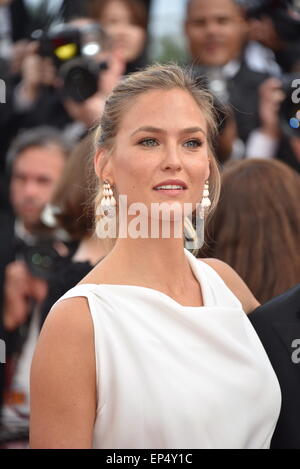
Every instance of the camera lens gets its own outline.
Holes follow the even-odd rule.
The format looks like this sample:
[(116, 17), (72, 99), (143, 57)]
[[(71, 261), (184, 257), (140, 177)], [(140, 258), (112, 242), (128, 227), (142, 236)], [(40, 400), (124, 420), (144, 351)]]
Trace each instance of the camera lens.
[(64, 82), (63, 92), (66, 97), (69, 97), (78, 102), (83, 102), (90, 97), (96, 93), (98, 89), (98, 80), (99, 70), (91, 70), (91, 66), (83, 60), (79, 59), (79, 60), (70, 61), (69, 63), (62, 67), (61, 72)]

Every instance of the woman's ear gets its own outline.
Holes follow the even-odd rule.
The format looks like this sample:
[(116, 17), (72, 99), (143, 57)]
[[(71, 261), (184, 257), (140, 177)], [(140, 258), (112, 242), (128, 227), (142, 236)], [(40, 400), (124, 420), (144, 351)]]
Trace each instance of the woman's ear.
[(105, 149), (99, 149), (96, 153), (94, 157), (94, 169), (96, 174), (101, 181), (110, 180), (112, 180), (112, 171), (111, 162), (108, 153), (109, 152)]
[(102, 150), (97, 150), (97, 151), (94, 156), (94, 170), (98, 178), (101, 179), (101, 169), (100, 169), (102, 165), (101, 163), (103, 158), (103, 150), (101, 149)]
[(208, 181), (209, 179), (209, 178), (211, 171), (211, 162), (213, 157), (210, 153), (208, 157), (208, 162), (205, 174), (205, 181)]

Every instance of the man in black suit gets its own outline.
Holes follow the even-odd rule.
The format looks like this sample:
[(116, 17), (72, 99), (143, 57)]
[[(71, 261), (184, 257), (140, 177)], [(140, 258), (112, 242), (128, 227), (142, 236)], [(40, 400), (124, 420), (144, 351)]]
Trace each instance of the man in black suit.
[(283, 294), (271, 300), (258, 308), (248, 316), (263, 344), (278, 378), (282, 393), (282, 405), (280, 414), (271, 443), (271, 449), (300, 449), (300, 283)]
[(258, 117), (257, 112), (258, 104), (257, 87), (269, 76), (251, 69), (245, 57), (244, 52), (247, 43), (249, 28), (245, 10), (234, 0), (188, 0), (185, 29), (193, 66), (199, 75), (206, 75), (212, 91), (224, 101), (228, 100), (232, 106), (236, 119), (238, 136), (245, 142), (252, 130), (258, 126)]
[[(15, 217), (11, 216), (7, 211), (0, 210), (0, 332), (3, 336), (4, 332), (2, 328), (4, 324), (3, 309), (5, 284), (9, 281), (13, 288), (13, 297), (14, 305), (9, 309), (19, 317), (19, 322), (12, 323), (13, 319), (10, 320), (10, 330), (17, 330), (21, 324), (26, 322), (30, 300), (26, 286), (22, 279), (26, 279), (26, 269), (22, 260), (16, 260), (17, 248), (18, 244), (23, 243), (30, 245), (40, 234), (42, 229), (40, 219), (43, 208), (51, 200), (52, 194), (61, 175), (67, 158), (67, 149), (58, 132), (50, 128), (38, 128), (19, 135), (11, 148), (10, 155), (13, 161), (10, 161), (12, 175), (10, 189), (10, 197)], [(7, 341), (8, 354), (14, 347), (14, 336), (8, 333), (7, 327), (4, 335)], [(4, 366), (0, 364), (0, 402), (3, 389), (3, 380)], [(10, 277), (7, 278), (7, 265), (10, 265)], [(20, 272), (23, 276), (20, 280)]]
[[(8, 215), (1, 226), (0, 261), (0, 294), (2, 290), (5, 276), (4, 272), (8, 263), (15, 259), (16, 240), (33, 242), (35, 237), (39, 235), (43, 227), (40, 218), (45, 205), (50, 201), (56, 185), (62, 173), (67, 157), (67, 148), (58, 131), (48, 127), (40, 127), (32, 130), (25, 131), (17, 137), (10, 148), (9, 157), (9, 163), (11, 170), (10, 199), (14, 212), (14, 219)], [(2, 305), (0, 302), (0, 313)]]

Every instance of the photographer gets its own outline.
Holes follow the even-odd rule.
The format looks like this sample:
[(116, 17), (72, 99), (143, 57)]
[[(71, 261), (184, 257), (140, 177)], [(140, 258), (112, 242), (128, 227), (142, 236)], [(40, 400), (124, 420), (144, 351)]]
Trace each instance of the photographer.
[(286, 163), (300, 173), (300, 121), (298, 98), (299, 92), (295, 86), (298, 80), (291, 77), (290, 82), (286, 84), (277, 78), (272, 78), (264, 82), (261, 86), (259, 92), (259, 112), (261, 125), (251, 133), (246, 148), (246, 158), (278, 158)]
[(259, 54), (261, 57), (256, 57), (256, 61), (266, 58), (268, 62), (275, 60), (279, 67), (278, 72), (282, 74), (290, 73), (298, 67), (299, 70), (300, 56), (299, 38), (300, 36), (300, 11), (299, 2), (297, 5), (297, 0), (241, 0), (247, 7), (247, 14), (250, 27), (250, 37), (253, 41), (257, 41), (261, 47), (256, 47), (253, 53)]
[[(32, 309), (35, 303), (41, 301), (47, 291), (47, 285), (45, 280), (35, 278), (29, 270), (30, 260), (34, 262), (40, 260), (30, 256), (37, 245), (42, 241), (54, 236), (43, 224), (40, 220), (43, 209), (51, 198), (56, 185), (64, 168), (68, 153), (68, 149), (58, 133), (50, 128), (37, 128), (37, 129), (23, 133), (13, 142), (10, 152), (11, 177), (10, 192), (10, 198), (15, 217), (11, 222), (1, 226), (0, 260), (0, 279), (4, 280), (0, 287), (0, 314), (7, 332), (7, 351), (8, 357), (17, 351), (27, 337), (27, 327), (30, 323)], [(67, 254), (66, 247), (55, 237), (57, 249), (61, 250), (61, 254)], [(21, 324), (26, 326), (20, 329)], [(6, 374), (10, 371), (8, 366)], [(16, 334), (10, 334), (13, 330)]]
[(100, 26), (89, 18), (77, 18), (68, 23), (58, 25), (47, 32), (36, 31), (33, 37), (37, 40), (31, 44), (32, 51), (23, 62), (23, 78), (15, 91), (15, 109), (19, 114), (19, 124), (23, 127), (33, 127), (42, 123), (65, 130), (67, 136), (72, 140), (80, 139), (99, 116), (106, 97), (124, 72), (124, 63), (120, 57), (110, 51), (108, 38)]
[[(50, 199), (62, 172), (68, 155), (68, 149), (58, 133), (50, 128), (38, 128), (31, 131), (24, 132), (12, 144), (9, 155), (11, 168), (10, 199), (14, 212), (15, 217), (10, 223), (2, 227), (1, 234), (1, 263), (0, 267), (1, 275), (11, 261), (22, 262), (18, 259), (23, 247), (33, 245), (38, 238), (47, 236), (47, 230), (40, 220), (43, 209)], [(1, 293), (3, 290), (3, 285), (1, 285)]]

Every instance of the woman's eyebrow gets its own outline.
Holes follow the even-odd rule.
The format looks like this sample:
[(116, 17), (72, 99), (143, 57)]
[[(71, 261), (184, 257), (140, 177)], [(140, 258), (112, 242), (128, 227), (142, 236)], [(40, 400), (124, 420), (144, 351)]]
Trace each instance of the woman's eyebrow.
[[(151, 126), (142, 126), (134, 131), (131, 135), (132, 136), (140, 132), (162, 133), (166, 133), (167, 132), (163, 129), (158, 128)], [(206, 137), (206, 132), (200, 127), (191, 127), (180, 130), (182, 131), (179, 132), (183, 134), (191, 133), (202, 132)]]

